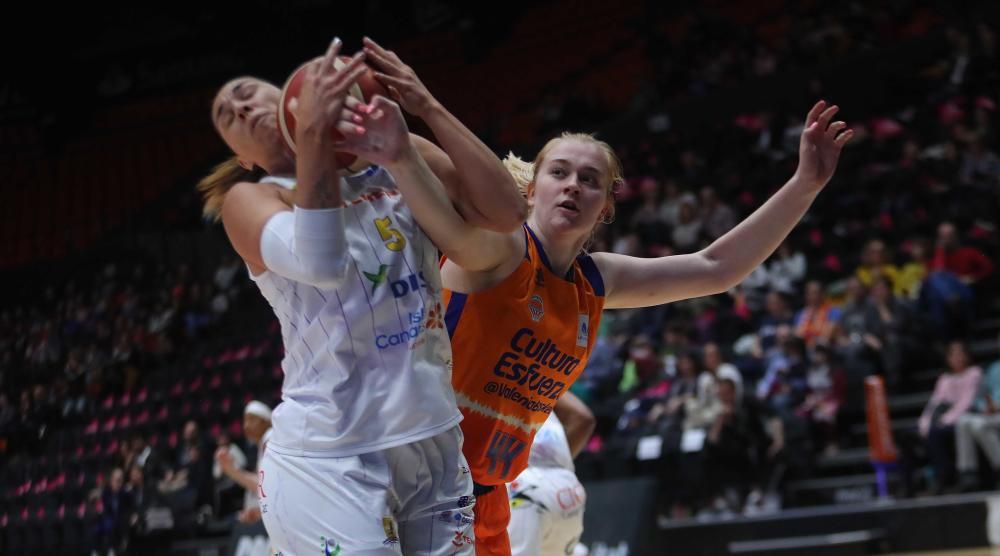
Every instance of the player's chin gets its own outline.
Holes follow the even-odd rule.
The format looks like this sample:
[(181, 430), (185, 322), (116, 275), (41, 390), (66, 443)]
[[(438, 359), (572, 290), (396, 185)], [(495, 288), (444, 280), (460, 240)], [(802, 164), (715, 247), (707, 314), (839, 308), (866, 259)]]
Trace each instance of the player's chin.
[(549, 220), (551, 229), (556, 232), (561, 233), (576, 235), (586, 232), (588, 233), (593, 226), (588, 224), (579, 214), (572, 215), (568, 214), (556, 214)]

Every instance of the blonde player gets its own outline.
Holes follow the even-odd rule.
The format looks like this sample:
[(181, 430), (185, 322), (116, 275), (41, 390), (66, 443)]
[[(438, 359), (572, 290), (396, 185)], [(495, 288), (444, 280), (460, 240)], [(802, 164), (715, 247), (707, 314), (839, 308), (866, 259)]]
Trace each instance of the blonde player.
[[(464, 448), (476, 485), (475, 523), (477, 554), (510, 554), (507, 526), (511, 511), (505, 486), (526, 468), (532, 439), (584, 368), (596, 340), (602, 309), (651, 306), (725, 291), (739, 283), (777, 248), (832, 177), (843, 147), (853, 134), (843, 122), (830, 122), (838, 108), (819, 101), (808, 114), (800, 141), (798, 171), (761, 207), (734, 228), (698, 253), (656, 258), (631, 257), (610, 253), (587, 253), (583, 249), (597, 225), (613, 212), (613, 189), (622, 179), (621, 165), (610, 146), (584, 134), (566, 134), (547, 143), (523, 173), (531, 213), (523, 229), (507, 233), (483, 230), (456, 213), (443, 190), (432, 187), (411, 188), (420, 198), (405, 192), (409, 205), (447, 257), (441, 269), (447, 307), (445, 316), (455, 358), (453, 385), (463, 414)], [(383, 112), (370, 106), (356, 113), (361, 120)]]

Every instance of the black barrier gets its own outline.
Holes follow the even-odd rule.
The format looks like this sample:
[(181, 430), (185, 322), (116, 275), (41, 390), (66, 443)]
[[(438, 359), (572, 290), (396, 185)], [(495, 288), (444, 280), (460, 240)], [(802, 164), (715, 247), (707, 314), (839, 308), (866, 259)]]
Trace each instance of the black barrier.
[[(653, 530), (654, 544), (662, 549), (646, 553), (691, 556), (713, 556), (733, 553), (733, 549), (753, 543), (776, 545), (776, 541), (794, 541), (809, 537), (815, 541), (827, 536), (826, 542), (817, 542), (807, 550), (781, 552), (773, 548), (765, 553), (771, 554), (804, 553), (814, 556), (822, 554), (895, 553), (934, 550), (954, 550), (988, 545), (989, 504), (994, 494), (977, 494), (885, 501), (853, 505), (793, 509), (771, 515), (727, 520), (674, 522), (666, 527)], [(872, 536), (872, 542), (864, 541), (847, 545), (836, 541), (862, 533)], [(1000, 510), (1000, 497), (994, 503)]]
[(270, 555), (270, 547), (266, 531), (261, 521), (254, 524), (249, 524), (237, 523), (232, 532), (226, 552), (226, 556), (266, 556)]
[(655, 521), (656, 481), (652, 478), (635, 478), (588, 483), (584, 484), (587, 498), (584, 519), (584, 529), (581, 542), (589, 548), (591, 556), (625, 556), (645, 553), (644, 548), (654, 536)]

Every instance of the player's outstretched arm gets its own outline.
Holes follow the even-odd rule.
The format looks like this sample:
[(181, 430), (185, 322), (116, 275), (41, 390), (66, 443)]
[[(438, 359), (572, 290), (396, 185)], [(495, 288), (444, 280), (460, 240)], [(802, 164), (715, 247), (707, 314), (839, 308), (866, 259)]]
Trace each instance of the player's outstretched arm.
[(466, 221), (476, 226), (503, 233), (518, 230), (528, 215), (527, 203), (518, 190), (512, 178), (495, 154), (470, 130), (441, 104), (422, 83), (413, 69), (405, 64), (394, 52), (387, 50), (369, 38), (364, 39), (364, 51), (367, 60), (377, 70), (374, 77), (389, 90), (392, 97), (403, 109), (424, 121), (441, 145), (441, 149), (427, 140), (414, 135), (413, 140), (426, 162), (443, 183), (449, 195)]
[(833, 175), (842, 149), (854, 134), (842, 121), (830, 122), (839, 109), (820, 100), (809, 113), (800, 141), (800, 158), (797, 170), (790, 180), (759, 208), (736, 227), (697, 253), (657, 258), (637, 258), (608, 253), (597, 253), (593, 257), (604, 278), (607, 308), (642, 307), (723, 292), (737, 285), (754, 269), (770, 256), (798, 222)]
[(349, 117), (357, 129), (345, 131), (345, 140), (338, 145), (338, 150), (349, 152), (386, 168), (392, 175), (417, 222), (434, 243), (446, 256), (465, 268), (480, 270), (492, 269), (509, 258), (518, 248), (523, 249), (523, 239), (518, 235), (521, 231), (503, 234), (479, 228), (466, 221), (453, 205), (440, 180), (432, 171), (410, 139), (399, 105), (385, 97), (376, 95), (369, 105), (348, 102), (347, 107), (354, 112)]

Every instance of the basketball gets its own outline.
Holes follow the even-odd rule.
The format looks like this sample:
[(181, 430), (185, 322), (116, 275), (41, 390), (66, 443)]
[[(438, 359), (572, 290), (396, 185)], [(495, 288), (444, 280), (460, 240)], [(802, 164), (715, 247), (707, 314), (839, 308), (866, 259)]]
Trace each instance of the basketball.
[[(292, 73), (283, 86), (280, 99), (281, 108), (278, 113), (279, 126), (285, 143), (292, 152), (296, 152), (295, 137), (295, 119), (289, 107), (291, 100), (297, 97), (304, 81), (307, 62), (299, 67)], [(350, 94), (363, 102), (368, 102), (377, 94), (388, 96), (388, 91), (375, 79), (373, 71), (369, 68), (350, 89)], [(341, 167), (346, 167), (355, 162), (356, 157), (350, 153), (336, 152), (336, 160)], [(347, 56), (337, 56), (336, 66), (339, 71), (351, 58)], [(342, 139), (342, 135), (335, 130), (331, 131), (335, 139)]]

